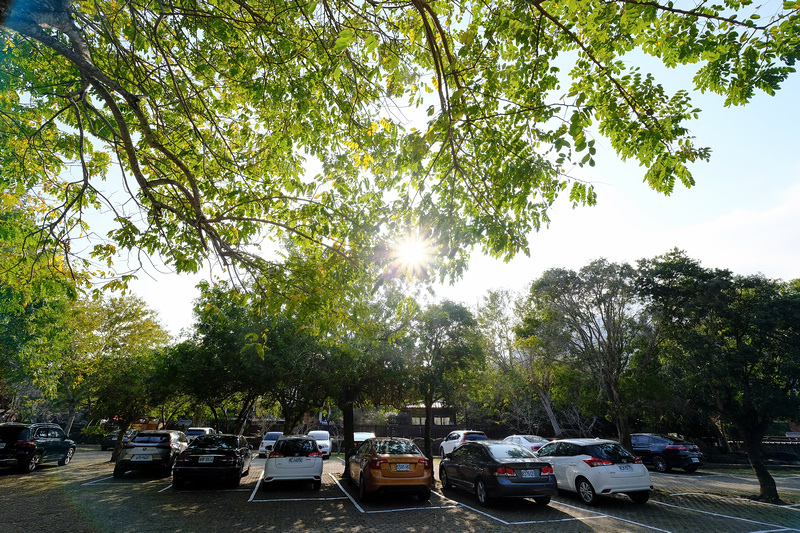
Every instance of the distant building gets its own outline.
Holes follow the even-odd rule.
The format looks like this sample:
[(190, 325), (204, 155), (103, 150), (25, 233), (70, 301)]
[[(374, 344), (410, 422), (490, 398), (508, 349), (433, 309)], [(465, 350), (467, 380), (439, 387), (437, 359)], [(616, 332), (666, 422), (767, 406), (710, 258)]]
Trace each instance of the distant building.
[[(436, 401), (432, 407), (433, 426), (449, 426), (455, 424), (455, 408), (451, 406), (447, 406), (442, 402)], [(419, 403), (417, 404), (409, 404), (400, 410), (408, 415), (411, 425), (417, 425), (421, 426), (425, 424), (425, 408), (424, 404)]]

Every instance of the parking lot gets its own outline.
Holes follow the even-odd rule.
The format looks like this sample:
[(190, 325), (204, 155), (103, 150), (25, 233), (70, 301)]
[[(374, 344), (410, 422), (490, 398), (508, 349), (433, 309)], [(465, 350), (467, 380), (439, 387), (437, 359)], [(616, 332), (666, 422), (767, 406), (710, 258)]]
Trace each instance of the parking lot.
[[(649, 503), (638, 506), (624, 496), (607, 497), (594, 507), (585, 506), (576, 496), (565, 492), (554, 498), (550, 505), (544, 508), (528, 500), (501, 501), (490, 507), (480, 507), (472, 494), (455, 490), (442, 491), (439, 484), (428, 502), (421, 502), (412, 496), (379, 496), (366, 503), (360, 502), (353, 487), (341, 478), (343, 462), (336, 458), (326, 461), (321, 491), (312, 490), (310, 485), (284, 484), (264, 491), (261, 480), (264, 459), (255, 459), (250, 472), (238, 488), (219, 489), (212, 485), (188, 484), (180, 490), (172, 489), (169, 477), (159, 478), (132, 471), (120, 479), (113, 478), (109, 452), (100, 452), (98, 447), (80, 447), (73, 463), (65, 467), (46, 466), (27, 476), (7, 471), (0, 473), (0, 530), (7, 532), (68, 530), (73, 532), (262, 531), (472, 531), (522, 532), (532, 530), (576, 532), (675, 532), (682, 531), (735, 532), (769, 532), (800, 531), (800, 505), (775, 506), (738, 498), (757, 491), (754, 477), (747, 472), (718, 474), (709, 469), (695, 473), (651, 474), (656, 489)], [(800, 471), (795, 475), (776, 477), (781, 495), (800, 503)]]

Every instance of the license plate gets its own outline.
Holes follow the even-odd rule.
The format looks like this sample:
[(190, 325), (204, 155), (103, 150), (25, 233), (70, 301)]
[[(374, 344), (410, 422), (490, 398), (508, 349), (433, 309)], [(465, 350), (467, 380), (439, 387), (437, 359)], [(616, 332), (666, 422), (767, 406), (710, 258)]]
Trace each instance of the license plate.
[(200, 456), (198, 459), (198, 463), (213, 463), (214, 461), (214, 457), (210, 456)]
[(699, 459), (697, 458), (692, 458), (692, 460), (691, 458), (692, 462), (699, 462)]
[(398, 463), (400, 464), (396, 464), (396, 471), (410, 471), (410, 465), (406, 463)]
[(619, 465), (619, 470), (622, 471), (633, 471), (633, 466), (629, 465)]
[(151, 461), (151, 456), (149, 455), (135, 455), (132, 457), (132, 461), (137, 462), (147, 461)]
[(290, 458), (289, 459), (289, 463), (301, 463), (303, 462), (303, 458), (301, 457), (292, 457)]
[(529, 469), (527, 470), (522, 470), (518, 471), (519, 476), (523, 478), (533, 478), (540, 477), (540, 474), (538, 469)]

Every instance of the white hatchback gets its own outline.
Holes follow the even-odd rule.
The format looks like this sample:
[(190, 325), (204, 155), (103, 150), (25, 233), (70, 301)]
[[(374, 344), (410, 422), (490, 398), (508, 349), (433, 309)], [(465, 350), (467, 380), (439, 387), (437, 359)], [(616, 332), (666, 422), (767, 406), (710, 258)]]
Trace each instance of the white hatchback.
[(311, 482), (315, 490), (320, 490), (323, 467), (323, 459), (316, 440), (312, 437), (305, 435), (282, 435), (274, 444), (265, 464), (262, 485), (264, 489), (270, 488), (277, 481), (306, 481)]
[(591, 506), (597, 503), (598, 495), (607, 495), (621, 493), (628, 495), (635, 503), (646, 503), (653, 488), (648, 470), (642, 463), (641, 458), (636, 457), (617, 442), (608, 440), (594, 439), (564, 439), (551, 442), (541, 447), (535, 454), (552, 465), (559, 489), (576, 492), (583, 501)]
[(320, 430), (316, 430), (308, 432), (308, 436), (312, 437), (316, 440), (324, 459), (330, 458), (332, 451), (332, 443), (329, 431)]

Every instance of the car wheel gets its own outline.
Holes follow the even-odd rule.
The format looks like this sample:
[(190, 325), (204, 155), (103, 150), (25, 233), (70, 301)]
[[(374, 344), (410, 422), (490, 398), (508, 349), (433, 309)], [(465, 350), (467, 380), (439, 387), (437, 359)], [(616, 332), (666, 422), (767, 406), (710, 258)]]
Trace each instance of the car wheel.
[(642, 504), (646, 503), (649, 499), (650, 494), (649, 491), (638, 491), (636, 492), (628, 493), (628, 495), (634, 503), (638, 504)]
[(69, 448), (65, 454), (63, 458), (58, 461), (58, 465), (60, 466), (64, 466), (70, 463), (75, 451), (75, 448)]
[(597, 496), (595, 491), (591, 483), (587, 479), (583, 478), (579, 478), (577, 482), (577, 488), (578, 494), (581, 499), (585, 503), (589, 505), (594, 505), (597, 501)]
[(369, 500), (370, 495), (367, 491), (363, 474), (359, 477), (359, 499), (364, 502)]
[(444, 468), (440, 466), (439, 475), (440, 480), (442, 484), (443, 489), (451, 489), (452, 485), (446, 472), (445, 468)]
[(319, 491), (321, 488), (321, 480), (319, 481), (314, 481), (312, 486), (313, 490), (315, 490)]
[(683, 467), (684, 471), (688, 473), (693, 473), (697, 471), (698, 470), (698, 466), (692, 465), (688, 466)]
[(172, 484), (172, 488), (178, 490), (176, 489), (180, 489), (184, 486), (185, 482), (182, 478), (177, 478), (173, 476)]
[(119, 467), (115, 467), (113, 473), (113, 477), (116, 478), (122, 478), (124, 475), (126, 471), (124, 468)]
[(475, 484), (475, 494), (478, 501), (481, 505), (486, 506), (490, 505), (490, 499), (488, 495), (485, 483), (482, 479), (478, 479)]
[(664, 456), (660, 455), (654, 455), (652, 459), (652, 463), (655, 470), (660, 473), (666, 473), (670, 471), (670, 467), (667, 461)]
[(420, 502), (427, 502), (430, 500), (431, 492), (430, 488), (418, 492), (417, 496)]
[(108, 449), (108, 447), (102, 446), (101, 447), (101, 451), (107, 451)]
[(540, 506), (547, 506), (551, 501), (551, 497), (549, 496), (545, 496), (547, 497), (542, 497), (534, 498), (535, 503)]
[(41, 459), (41, 455), (34, 453), (27, 462), (19, 467), (19, 470), (23, 473), (29, 473), (34, 471), (37, 467)]

